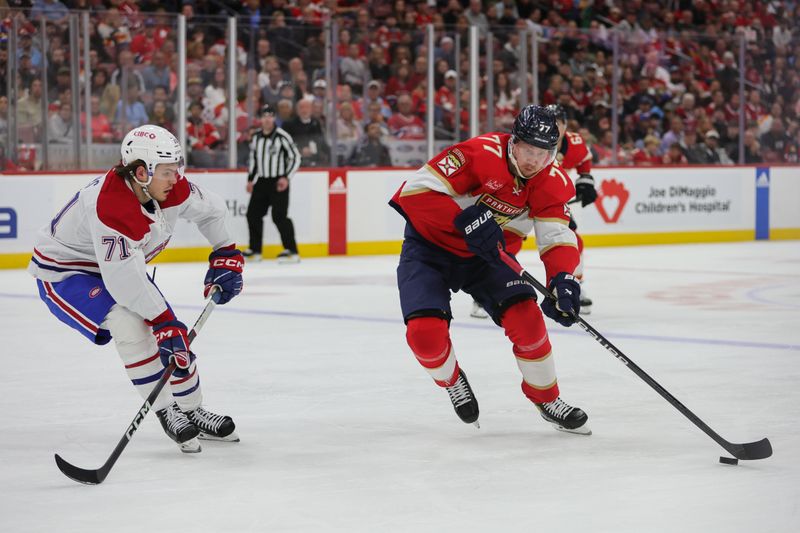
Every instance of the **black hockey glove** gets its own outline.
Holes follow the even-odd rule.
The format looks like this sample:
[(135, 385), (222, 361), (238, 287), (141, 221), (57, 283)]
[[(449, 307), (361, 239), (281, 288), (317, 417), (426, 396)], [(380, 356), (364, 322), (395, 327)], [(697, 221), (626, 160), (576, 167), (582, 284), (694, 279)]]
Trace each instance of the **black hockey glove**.
[(489, 263), (501, 264), (502, 262), (499, 256), (498, 243), (505, 249), (505, 243), (502, 230), (493, 217), (491, 210), (485, 206), (471, 205), (454, 218), (454, 224), (457, 230), (463, 235), (469, 251)]
[(597, 198), (597, 192), (595, 186), (594, 178), (589, 174), (580, 174), (580, 175), (575, 184), (576, 192), (576, 198), (581, 201), (583, 207), (593, 203)]
[(554, 276), (550, 283), (549, 288), (555, 298), (545, 298), (541, 305), (541, 309), (545, 315), (562, 325), (568, 327), (575, 323), (576, 319), (572, 316), (571, 311), (578, 315), (580, 311), (580, 285), (571, 274), (562, 272)]

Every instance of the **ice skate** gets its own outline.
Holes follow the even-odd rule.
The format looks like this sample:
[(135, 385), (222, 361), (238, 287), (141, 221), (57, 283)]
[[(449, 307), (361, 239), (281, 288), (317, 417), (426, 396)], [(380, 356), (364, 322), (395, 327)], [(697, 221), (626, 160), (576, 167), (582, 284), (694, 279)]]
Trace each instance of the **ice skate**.
[(485, 310), (477, 301), (473, 301), (472, 312), (471, 310), (470, 316), (474, 318), (480, 319), (484, 319), (489, 318), (489, 314)]
[(475, 397), (464, 372), (459, 369), (459, 376), (454, 384), (446, 389), (456, 413), (463, 422), (473, 424), (479, 428), (480, 426), (478, 422), (479, 412), (479, 408), (477, 400)]
[(592, 300), (586, 292), (585, 287), (582, 281), (581, 282), (580, 311), (580, 315), (587, 315), (591, 314)]
[(588, 417), (581, 409), (566, 404), (560, 397), (553, 401), (545, 403), (537, 403), (535, 404), (544, 420), (554, 425), (558, 430), (573, 433), (587, 435), (591, 435), (591, 430), (586, 424)]
[(300, 257), (297, 252), (293, 252), (289, 250), (284, 250), (277, 256), (277, 260), (279, 264), (295, 264), (300, 262)]
[(246, 262), (262, 262), (262, 257), (261, 253), (255, 252), (251, 249), (248, 248), (242, 252), (243, 257), (245, 258)]
[(189, 420), (199, 431), (198, 437), (203, 440), (212, 440), (228, 442), (239, 442), (240, 439), (235, 431), (235, 425), (232, 419), (228, 416), (215, 414), (205, 409), (201, 406), (194, 410), (186, 413)]
[(171, 439), (177, 443), (180, 450), (185, 453), (196, 453), (201, 451), (201, 447), (197, 438), (200, 433), (200, 431), (178, 407), (176, 403), (173, 403), (166, 408), (156, 411), (156, 415), (165, 432)]

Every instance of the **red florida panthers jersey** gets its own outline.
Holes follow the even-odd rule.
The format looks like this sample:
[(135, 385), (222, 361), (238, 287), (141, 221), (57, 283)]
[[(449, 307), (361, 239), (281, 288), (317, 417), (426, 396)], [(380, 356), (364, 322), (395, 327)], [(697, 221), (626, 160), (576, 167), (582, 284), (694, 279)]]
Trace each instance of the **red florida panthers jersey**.
[(390, 202), (426, 240), (460, 257), (471, 257), (463, 237), (454, 226), (454, 219), (466, 206), (481, 204), (490, 208), (497, 222), (503, 229), (508, 251), (516, 253), (521, 248), (523, 238), (534, 229), (539, 254), (546, 267), (548, 279), (558, 272), (573, 272), (579, 261), (576, 235), (567, 227), (571, 216), (566, 202), (575, 195), (574, 185), (558, 163), (554, 163), (524, 182), (515, 177), (509, 169), (508, 146), (510, 134), (490, 133), (473, 138), (444, 150), (422, 167), (402, 185)]
[(592, 155), (586, 144), (580, 134), (571, 132), (566, 132), (560, 148), (557, 157), (562, 168), (566, 170), (576, 169), (579, 174), (587, 174), (591, 172)]

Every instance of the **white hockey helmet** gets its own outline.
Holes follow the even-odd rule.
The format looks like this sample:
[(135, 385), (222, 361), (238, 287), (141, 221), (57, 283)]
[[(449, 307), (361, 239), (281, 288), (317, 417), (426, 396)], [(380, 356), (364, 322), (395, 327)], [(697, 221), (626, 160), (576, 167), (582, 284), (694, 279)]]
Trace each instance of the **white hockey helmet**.
[(144, 185), (150, 185), (157, 164), (164, 164), (177, 163), (179, 176), (184, 174), (184, 160), (182, 148), (177, 138), (169, 131), (159, 126), (153, 125), (142, 125), (128, 132), (121, 143), (121, 156), (123, 165), (128, 165), (138, 160), (145, 162), (148, 178)]

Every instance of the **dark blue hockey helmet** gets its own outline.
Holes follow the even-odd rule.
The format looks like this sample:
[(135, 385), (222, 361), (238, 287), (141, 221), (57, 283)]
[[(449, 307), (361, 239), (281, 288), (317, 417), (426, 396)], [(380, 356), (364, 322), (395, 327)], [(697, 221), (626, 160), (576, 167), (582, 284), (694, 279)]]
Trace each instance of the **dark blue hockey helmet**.
[(547, 106), (547, 109), (551, 110), (555, 116), (557, 121), (562, 122), (567, 122), (567, 114), (566, 109), (562, 106), (558, 104), (552, 104)]
[(554, 110), (538, 105), (529, 105), (522, 109), (515, 119), (511, 132), (513, 138), (539, 148), (547, 150), (554, 150), (558, 144), (559, 136), (559, 131), (556, 122), (556, 116)]

